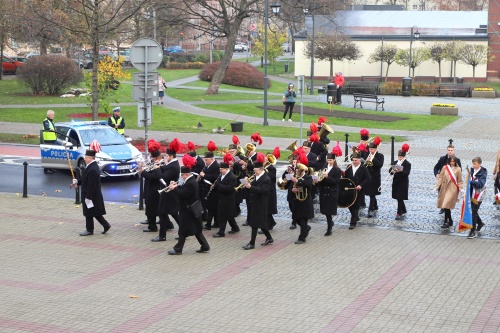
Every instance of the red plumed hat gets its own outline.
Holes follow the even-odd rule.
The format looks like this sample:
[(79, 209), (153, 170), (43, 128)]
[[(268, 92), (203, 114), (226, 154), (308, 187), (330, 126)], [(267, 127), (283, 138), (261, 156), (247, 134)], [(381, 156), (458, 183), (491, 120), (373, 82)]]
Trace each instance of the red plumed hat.
[(332, 150), (332, 154), (336, 154), (334, 155), (338, 157), (341, 156), (342, 156), (342, 150), (340, 146), (340, 142), (338, 141), (337, 140), (337, 144)]
[(193, 142), (189, 141), (188, 142), (187, 146), (189, 151), (195, 151), (196, 149), (196, 148)]
[(410, 148), (410, 147), (409, 145), (405, 143), (405, 144), (402, 145), (402, 149), (404, 152), (408, 152)]
[(234, 158), (232, 154), (230, 153), (226, 153), (223, 158), (223, 162), (229, 165), (229, 164), (231, 164), (229, 163), (234, 161)]
[(360, 152), (364, 152), (367, 151), (367, 148), (365, 144), (362, 143), (358, 145), (358, 149)]
[(315, 133), (314, 133), (309, 137), (309, 141), (312, 142), (319, 142), (320, 140), (319, 136)]
[(259, 133), (257, 132), (255, 132), (255, 133), (251, 135), (251, 138), (252, 142), (259, 143), (257, 144), (262, 145), (263, 141)]
[(297, 160), (297, 162), (307, 166), (308, 164), (308, 159), (305, 153), (303, 151), (299, 156)]
[(368, 140), (369, 136), (369, 131), (365, 128), (364, 128), (360, 130), (360, 135), (362, 140)]
[(179, 151), (180, 151), (182, 144), (177, 138), (174, 138), (171, 142), (168, 149), (176, 153)]
[(217, 146), (216, 145), (214, 141), (210, 140), (207, 145), (207, 149), (211, 152), (218, 150)]
[(234, 135), (233, 134), (232, 139), (233, 144), (237, 145), (241, 144), (240, 143), (238, 136)]
[(280, 149), (278, 145), (273, 151), (273, 155), (277, 158), (275, 159), (279, 159), (281, 155), (280, 153)]
[(160, 143), (153, 139), (152, 139), (148, 141), (148, 151), (151, 153), (153, 153), (159, 150), (161, 146)]
[(293, 153), (295, 155), (305, 154), (305, 153), (302, 146), (300, 146), (300, 147), (296, 149)]
[(382, 141), (380, 137), (378, 135), (374, 140), (373, 142), (376, 146), (380, 145), (380, 144)]
[(184, 154), (182, 160), (183, 166), (190, 169), (195, 165), (196, 165), (196, 159), (193, 157), (187, 154)]
[(263, 153), (259, 152), (258, 152), (256, 156), (256, 162), (259, 163), (264, 163), (266, 159), (266, 157)]
[(318, 120), (317, 124), (319, 125), (317, 126), (321, 126), (322, 124), (327, 122), (327, 118), (325, 117), (319, 117)]
[(310, 125), (310, 131), (313, 133), (317, 133), (318, 131), (318, 127), (313, 121)]

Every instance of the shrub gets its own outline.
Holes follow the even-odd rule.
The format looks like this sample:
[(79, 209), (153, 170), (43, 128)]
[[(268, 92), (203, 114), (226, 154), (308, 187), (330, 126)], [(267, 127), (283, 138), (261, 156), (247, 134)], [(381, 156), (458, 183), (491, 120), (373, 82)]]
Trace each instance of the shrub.
[(73, 60), (64, 56), (52, 56), (39, 56), (30, 58), (18, 71), (18, 75), (21, 81), (25, 84), (32, 90), (33, 94), (59, 95), (63, 90), (79, 83), (83, 80), (83, 74), (81, 69), (77, 66)]
[[(222, 83), (232, 85), (252, 88), (263, 89), (264, 83), (264, 75), (253, 66), (247, 63), (235, 62), (231, 62), (226, 70)], [(220, 62), (215, 62), (215, 63), (206, 65), (199, 74), (199, 78), (204, 81), (211, 81), (213, 76), (220, 64)], [(271, 82), (269, 80), (269, 87), (271, 86)]]
[(417, 96), (435, 95), (436, 94), (436, 90), (438, 86), (437, 84), (427, 83), (414, 83), (412, 87), (412, 95)]
[(184, 63), (174, 62), (170, 62), (166, 68), (171, 69), (202, 69), (205, 65), (204, 63), (200, 62), (188, 62)]
[(198, 54), (194, 59), (195, 63), (196, 62), (208, 63), (209, 59), (209, 56), (205, 54)]

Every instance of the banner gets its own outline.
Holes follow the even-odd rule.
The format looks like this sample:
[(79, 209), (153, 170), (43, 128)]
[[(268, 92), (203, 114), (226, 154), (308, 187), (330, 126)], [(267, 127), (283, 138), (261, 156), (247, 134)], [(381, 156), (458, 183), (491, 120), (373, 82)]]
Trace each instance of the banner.
[(468, 169), (466, 186), (464, 196), (462, 203), (461, 213), (460, 220), (458, 227), (458, 232), (460, 232), (472, 229), (472, 214), (471, 210), (470, 181), (471, 181), (470, 176), (470, 170)]

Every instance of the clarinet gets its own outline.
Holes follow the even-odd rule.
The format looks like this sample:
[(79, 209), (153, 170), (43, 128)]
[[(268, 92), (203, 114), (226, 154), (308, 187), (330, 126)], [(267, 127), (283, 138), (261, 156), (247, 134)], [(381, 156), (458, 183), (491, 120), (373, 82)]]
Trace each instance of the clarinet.
[(207, 194), (204, 199), (205, 200), (207, 200), (213, 190), (214, 187), (216, 183), (222, 175), (222, 173), (219, 174), (219, 175), (211, 186), (208, 193)]

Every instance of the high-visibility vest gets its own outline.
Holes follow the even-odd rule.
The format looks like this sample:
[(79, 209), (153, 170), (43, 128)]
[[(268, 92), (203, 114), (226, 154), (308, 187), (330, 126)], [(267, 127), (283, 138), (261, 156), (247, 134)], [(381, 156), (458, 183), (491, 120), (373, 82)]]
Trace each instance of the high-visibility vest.
[[(117, 120), (112, 116), (111, 115), (111, 120), (116, 126), (116, 124), (120, 124), (122, 121), (123, 117), (118, 118), (118, 120)], [(124, 134), (124, 128), (116, 128), (117, 132), (122, 135)]]
[[(43, 122), (42, 121), (43, 136), (44, 141), (55, 141), (57, 140), (57, 136), (55, 132), (55, 128), (52, 122), (47, 118), (45, 118)], [(50, 130), (45, 130), (45, 128), (43, 124), (46, 120), (47, 121), (49, 125)]]

